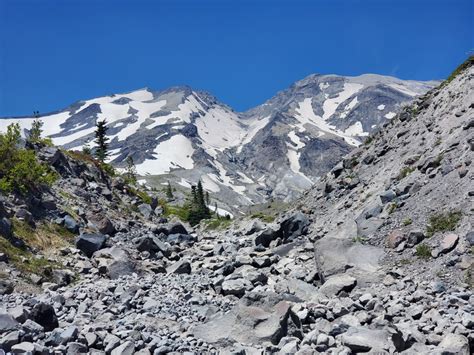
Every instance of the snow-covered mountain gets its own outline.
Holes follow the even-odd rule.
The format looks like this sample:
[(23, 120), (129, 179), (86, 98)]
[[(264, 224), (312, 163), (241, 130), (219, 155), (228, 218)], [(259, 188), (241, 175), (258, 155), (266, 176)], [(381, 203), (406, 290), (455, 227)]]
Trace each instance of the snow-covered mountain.
[[(332, 168), (339, 159), (353, 147), (359, 145), (368, 134), (393, 117), (400, 106), (435, 86), (436, 82), (405, 81), (390, 77), (369, 74), (356, 77), (347, 77), (332, 75), (312, 75), (296, 83), (261, 105), (243, 113), (236, 112), (209, 94), (186, 87), (176, 87), (161, 91), (144, 89), (77, 102), (63, 110), (42, 116), (45, 134), (56, 144), (68, 149), (80, 149), (85, 144), (92, 144), (96, 120), (107, 119), (111, 153), (110, 161), (120, 168), (129, 154), (133, 157), (139, 174), (151, 183), (170, 180), (187, 188), (201, 178), (205, 188), (231, 209), (244, 205), (261, 202), (270, 197), (291, 200), (310, 187), (317, 178)], [(30, 128), (33, 117), (0, 118), (0, 130), (4, 130), (11, 122), (19, 122), (25, 132)]]

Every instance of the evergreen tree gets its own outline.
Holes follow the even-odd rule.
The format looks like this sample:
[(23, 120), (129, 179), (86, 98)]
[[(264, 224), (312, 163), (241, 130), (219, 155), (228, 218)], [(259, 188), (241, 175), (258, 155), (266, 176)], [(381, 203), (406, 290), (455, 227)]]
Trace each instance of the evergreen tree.
[(32, 122), (32, 124), (31, 128), (29, 132), (28, 141), (34, 143), (38, 142), (41, 140), (41, 136), (43, 131), (42, 126), (45, 123), (37, 118)]
[(208, 191), (206, 191), (205, 195), (206, 205), (209, 206), (210, 204), (210, 196)]
[(96, 138), (95, 142), (97, 146), (95, 154), (98, 159), (103, 163), (106, 159), (108, 155), (108, 142), (109, 138), (106, 135), (108, 128), (106, 125), (107, 123), (105, 119), (96, 123), (96, 129), (95, 134)]
[(174, 197), (173, 194), (173, 193), (170, 182), (168, 181), (167, 189), (166, 191), (166, 195), (168, 199), (172, 199)]
[(92, 151), (88, 143), (86, 143), (82, 148), (82, 153), (86, 155), (92, 155)]
[(137, 180), (136, 175), (136, 169), (133, 158), (130, 154), (126, 159), (126, 165), (127, 163), (126, 170), (126, 176), (128, 180), (132, 183), (136, 183)]

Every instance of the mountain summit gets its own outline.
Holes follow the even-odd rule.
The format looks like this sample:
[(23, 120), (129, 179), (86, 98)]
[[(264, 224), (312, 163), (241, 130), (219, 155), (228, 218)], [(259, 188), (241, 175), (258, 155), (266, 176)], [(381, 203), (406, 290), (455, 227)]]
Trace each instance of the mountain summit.
[[(201, 179), (206, 190), (218, 195), (229, 209), (260, 202), (273, 198), (289, 201), (297, 197), (322, 175), (330, 170), (344, 154), (361, 143), (369, 134), (394, 117), (396, 112), (401, 106), (434, 86), (436, 82), (405, 81), (391, 77), (369, 74), (353, 77), (314, 74), (295, 83), (263, 104), (245, 112), (236, 112), (210, 94), (187, 87), (175, 87), (157, 92), (146, 88), (122, 94), (116, 94), (77, 102), (62, 110), (43, 116), (45, 134), (53, 139), (53, 143), (67, 149), (78, 150), (93, 140), (96, 121), (104, 119), (108, 122), (111, 154), (110, 161), (118, 167), (123, 167), (128, 156), (132, 156), (138, 171), (150, 184), (170, 180), (187, 188)], [(25, 131), (31, 126), (34, 117), (0, 118), (0, 130), (4, 131), (11, 122), (19, 122)]]

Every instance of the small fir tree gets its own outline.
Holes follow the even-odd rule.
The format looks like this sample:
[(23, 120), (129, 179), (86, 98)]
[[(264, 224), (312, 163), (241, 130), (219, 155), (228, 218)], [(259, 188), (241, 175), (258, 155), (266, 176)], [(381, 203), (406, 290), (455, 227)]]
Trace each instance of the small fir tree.
[(28, 141), (32, 143), (36, 143), (40, 141), (43, 130), (42, 128), (44, 124), (45, 123), (37, 118), (32, 122), (32, 124), (31, 128), (29, 132)]
[(126, 165), (127, 163), (126, 170), (126, 176), (128, 180), (132, 183), (136, 183), (137, 179), (136, 175), (137, 175), (136, 171), (136, 167), (134, 163), (133, 157), (130, 154), (126, 159)]
[(108, 129), (106, 120), (105, 119), (101, 121), (98, 121), (96, 124), (95, 138), (96, 137), (95, 144), (96, 142), (97, 146), (95, 153), (96, 157), (103, 163), (106, 159), (108, 155), (108, 143), (109, 139), (106, 135)]
[(174, 197), (173, 194), (172, 188), (170, 182), (168, 181), (167, 189), (166, 191), (166, 195), (168, 199), (172, 199)]

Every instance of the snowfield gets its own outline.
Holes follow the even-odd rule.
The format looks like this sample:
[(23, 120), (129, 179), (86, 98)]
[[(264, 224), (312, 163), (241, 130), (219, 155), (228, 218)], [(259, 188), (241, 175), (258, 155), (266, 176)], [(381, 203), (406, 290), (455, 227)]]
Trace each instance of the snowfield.
[(168, 140), (164, 141), (155, 148), (153, 156), (156, 159), (149, 159), (140, 164), (136, 165), (137, 173), (141, 175), (159, 175), (168, 173), (173, 169), (191, 169), (195, 166), (192, 157), (194, 150), (190, 141), (190, 140), (182, 135), (178, 134), (173, 136)]

